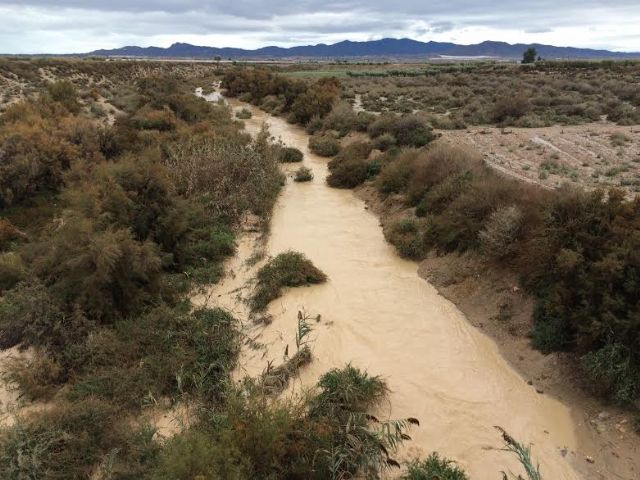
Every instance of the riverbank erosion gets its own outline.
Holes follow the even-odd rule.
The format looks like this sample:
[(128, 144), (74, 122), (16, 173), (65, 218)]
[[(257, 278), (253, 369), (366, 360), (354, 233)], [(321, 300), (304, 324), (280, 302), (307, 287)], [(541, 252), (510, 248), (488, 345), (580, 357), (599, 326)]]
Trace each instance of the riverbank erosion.
[[(464, 254), (430, 254), (418, 263), (418, 275), (436, 287), (439, 293), (455, 304), (473, 326), (492, 338), (499, 347), (500, 353), (517, 372), (531, 389), (542, 396), (550, 396), (571, 407), (571, 413), (576, 430), (577, 446), (576, 465), (583, 478), (594, 479), (616, 478), (635, 479), (639, 472), (640, 440), (633, 430), (633, 420), (628, 411), (600, 401), (591, 394), (574, 355), (560, 353), (544, 354), (532, 348), (530, 336), (535, 300), (520, 287), (517, 275), (505, 268), (499, 268), (472, 252)], [(362, 185), (355, 190), (355, 194), (364, 201), (368, 209), (378, 216), (383, 231), (388, 232), (396, 222), (407, 216), (407, 207), (400, 198), (392, 196), (382, 200), (373, 185)]]
[(495, 342), (471, 325), (460, 310), (416, 274), (416, 264), (399, 258), (384, 238), (378, 218), (365, 208), (364, 201), (348, 191), (331, 189), (323, 182), (327, 174), (326, 160), (312, 154), (307, 149), (308, 136), (301, 129), (234, 100), (229, 100), (233, 108), (252, 108), (253, 117), (244, 121), (248, 131), (255, 134), (266, 122), (273, 137), (304, 152), (304, 164), (314, 173), (314, 181), (302, 184), (288, 182), (276, 204), (265, 249), (266, 255), (274, 256), (287, 250), (301, 251), (328, 275), (329, 281), (323, 285), (287, 291), (284, 296), (269, 305), (270, 324), (255, 332), (252, 343), (261, 347), (246, 349), (241, 364), (246, 373), (256, 375), (264, 370), (268, 362), (278, 359), (294, 339), (297, 311), (303, 310), (322, 319), (314, 326), (312, 350), (314, 361), (301, 372), (297, 382), (304, 386), (311, 386), (323, 372), (350, 362), (384, 378), (388, 383), (391, 393), (385, 414), (397, 418), (418, 417), (422, 426), (415, 430), (402, 456), (410, 458), (436, 450), (460, 462), (473, 478), (491, 478), (506, 468), (518, 471), (518, 465), (501, 448), (493, 426), (499, 425), (526, 443), (532, 442), (534, 454), (548, 478), (582, 478), (582, 452), (578, 450), (577, 427), (568, 408), (558, 401), (535, 391), (503, 358)]

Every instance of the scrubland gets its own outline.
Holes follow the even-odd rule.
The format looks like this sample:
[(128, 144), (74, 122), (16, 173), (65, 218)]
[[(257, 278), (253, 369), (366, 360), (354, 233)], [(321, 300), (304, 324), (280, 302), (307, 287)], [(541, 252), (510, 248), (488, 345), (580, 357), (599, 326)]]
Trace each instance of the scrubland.
[[(640, 260), (640, 201), (621, 190), (587, 190), (568, 185), (549, 191), (505, 177), (486, 164), (478, 153), (437, 140), (438, 121), (528, 126), (546, 122), (581, 123), (603, 116), (622, 125), (636, 122), (637, 98), (624, 88), (636, 65), (580, 66), (569, 87), (556, 77), (567, 65), (512, 71), (485, 65), (457, 71), (453, 66), (422, 75), (380, 75), (381, 85), (368, 76), (289, 78), (266, 69), (178, 63), (32, 60), (1, 60), (0, 81), (4, 93), (0, 118), (0, 346), (24, 348), (29, 354), (3, 367), (5, 379), (39, 409), (20, 413), (0, 431), (0, 472), (3, 478), (185, 478), (377, 478), (399, 465), (393, 454), (419, 419), (379, 420), (372, 413), (389, 391), (383, 379), (350, 365), (327, 372), (304, 398), (278, 399), (263, 377), (232, 382), (242, 337), (238, 319), (222, 309), (193, 308), (188, 299), (193, 292), (222, 278), (224, 260), (234, 253), (243, 218), (254, 215), (265, 232), (283, 180), (278, 163), (301, 161), (301, 153), (272, 142), (267, 131), (252, 140), (227, 108), (195, 97), (191, 91), (221, 74), (226, 92), (307, 128), (311, 149), (329, 158), (331, 187), (353, 188), (366, 183), (383, 199), (392, 197), (404, 205), (408, 214), (384, 232), (401, 256), (419, 260), (430, 252), (473, 252), (517, 274), (536, 302), (530, 341), (540, 351), (573, 351), (594, 393), (633, 409), (640, 397), (640, 332), (637, 325)], [(325, 281), (324, 273), (298, 253), (288, 252), (261, 269), (251, 307), (258, 312), (284, 288)], [(195, 418), (169, 438), (160, 438), (147, 410), (189, 404)], [(467, 478), (456, 464), (435, 454), (409, 464), (403, 478)], [(374, 86), (394, 98), (385, 82), (411, 93), (410, 108), (376, 104)], [(304, 343), (305, 317), (298, 321), (298, 350), (281, 369), (286, 374), (310, 359)], [(503, 432), (504, 444), (521, 459), (531, 479), (540, 478), (527, 449)], [(492, 105), (470, 97), (496, 95), (509, 86), (506, 75), (520, 93), (511, 105)], [(631, 148), (625, 138), (611, 134), (611, 148)], [(566, 110), (570, 98), (584, 104), (581, 112)], [(351, 102), (360, 94), (365, 111), (354, 112)], [(543, 97), (565, 98), (543, 105)]]
[[(279, 399), (270, 382), (277, 375), (282, 382), (311, 359), (304, 316), (298, 318), (297, 350), (286, 363), (260, 376), (237, 383), (231, 379), (243, 340), (239, 319), (219, 308), (195, 308), (188, 299), (202, 287), (217, 283), (224, 273), (223, 261), (235, 253), (237, 236), (249, 215), (266, 234), (271, 211), (284, 180), (278, 163), (300, 160), (300, 152), (272, 142), (266, 130), (252, 140), (225, 105), (210, 104), (192, 94), (194, 85), (210, 83), (212, 75), (196, 66), (126, 62), (35, 61), (11, 60), (2, 63), (3, 79), (21, 83), (20, 92), (10, 93), (0, 120), (0, 346), (24, 352), (12, 359), (2, 356), (4, 388), (16, 388), (20, 397), (3, 416), (0, 431), (0, 477), (10, 479), (37, 478), (185, 479), (200, 478), (378, 478), (387, 470), (401, 465), (392, 457), (418, 419), (380, 420), (369, 413), (387, 397), (386, 381), (350, 365), (329, 371), (299, 399)], [(253, 307), (259, 312), (282, 288), (325, 281), (325, 275), (300, 254), (290, 251), (264, 266), (258, 275)], [(328, 82), (326, 92), (295, 104), (295, 119), (302, 122), (330, 112), (337, 87)], [(448, 461), (431, 458), (424, 464), (412, 464), (410, 477), (458, 469)], [(189, 422), (160, 431), (156, 414), (181, 409), (189, 412)], [(107, 122), (94, 108), (98, 101), (113, 114)], [(301, 171), (300, 180), (309, 180), (309, 172)]]
[[(229, 75), (225, 81), (228, 87), (240, 74), (251, 87), (231, 89), (233, 93), (304, 126), (311, 135), (310, 148), (318, 154), (330, 157), (328, 183), (331, 187), (352, 188), (365, 183), (376, 189), (381, 200), (391, 197), (408, 212), (384, 232), (403, 257), (420, 260), (430, 253), (475, 253), (496, 266), (514, 272), (536, 303), (530, 333), (532, 345), (543, 352), (571, 351), (579, 361), (581, 375), (591, 392), (636, 410), (640, 396), (640, 333), (635, 320), (638, 315), (640, 202), (635, 193), (635, 163), (619, 159), (639, 154), (633, 124), (638, 123), (638, 100), (634, 80), (639, 65), (631, 62), (547, 63), (528, 68), (503, 65), (442, 66), (411, 74), (381, 70), (375, 74), (361, 70), (346, 80), (308, 79), (306, 88), (333, 95), (331, 109), (324, 105), (302, 117), (295, 113), (301, 80), (250, 69)], [(538, 157), (536, 178), (514, 175), (510, 169), (530, 170), (530, 162), (496, 168), (498, 153), (488, 160), (477, 144), (504, 141), (503, 149)], [(523, 141), (524, 127), (603, 121), (603, 115), (610, 123), (577, 127), (553, 127), (558, 135), (586, 136), (585, 142), (567, 152), (556, 137), (549, 139), (540, 129), (532, 130), (535, 141)], [(462, 125), (494, 123), (500, 129), (491, 134), (475, 131), (436, 134), (436, 128), (459, 128), (440, 124), (425, 106)], [(356, 94), (369, 96), (362, 99), (363, 111), (344, 106)], [(423, 103), (412, 103), (410, 108), (398, 108), (400, 98), (418, 95)], [(472, 149), (463, 139), (473, 137), (476, 143)], [(605, 181), (621, 174), (621, 182)], [(576, 128), (590, 129), (590, 134), (580, 133)], [(382, 97), (389, 103), (371, 103)]]

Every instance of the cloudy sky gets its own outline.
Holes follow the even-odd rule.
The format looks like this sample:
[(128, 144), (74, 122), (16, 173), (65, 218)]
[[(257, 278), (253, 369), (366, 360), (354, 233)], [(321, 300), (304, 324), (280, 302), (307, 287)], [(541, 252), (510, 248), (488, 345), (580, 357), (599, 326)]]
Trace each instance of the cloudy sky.
[(303, 44), (332, 43), (343, 40), (367, 40), (388, 37), (408, 37), (420, 40), (450, 41), (465, 44), (491, 40), (527, 43), (537, 42), (565, 46), (589, 47), (625, 51), (640, 51), (640, 0), (492, 0), (197, 0), (0, 0), (0, 53), (62, 53), (81, 52), (132, 45), (166, 47), (175, 42), (187, 42), (200, 45), (254, 48), (269, 45), (291, 46)]

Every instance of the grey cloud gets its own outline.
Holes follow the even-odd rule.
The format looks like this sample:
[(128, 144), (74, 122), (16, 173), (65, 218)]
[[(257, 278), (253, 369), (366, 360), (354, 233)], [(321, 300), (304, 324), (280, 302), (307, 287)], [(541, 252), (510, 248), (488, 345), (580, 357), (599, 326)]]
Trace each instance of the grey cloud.
[[(493, 40), (499, 40), (500, 31), (518, 31), (528, 35), (544, 35), (562, 28), (583, 27), (585, 43), (594, 41), (588, 34), (594, 23), (608, 20), (635, 22), (640, 18), (640, 3), (636, 0), (617, 0), (606, 2), (602, 0), (538, 0), (525, 6), (515, 0), (497, 0), (490, 2), (475, 0), (397, 0), (393, 2), (386, 0), (234, 0), (19, 0), (0, 0), (0, 15), (4, 20), (0, 26), (1, 49), (18, 46), (23, 51), (38, 51), (51, 37), (59, 51), (76, 42), (75, 51), (84, 51), (84, 42), (101, 43), (107, 48), (118, 46), (121, 41), (149, 45), (172, 36), (177, 39), (192, 36), (227, 38), (225, 46), (246, 46), (243, 42), (282, 44), (327, 42), (327, 39), (358, 39), (387, 36), (415, 36), (454, 40), (472, 29), (483, 28), (495, 33)], [(632, 40), (640, 46), (640, 34)]]

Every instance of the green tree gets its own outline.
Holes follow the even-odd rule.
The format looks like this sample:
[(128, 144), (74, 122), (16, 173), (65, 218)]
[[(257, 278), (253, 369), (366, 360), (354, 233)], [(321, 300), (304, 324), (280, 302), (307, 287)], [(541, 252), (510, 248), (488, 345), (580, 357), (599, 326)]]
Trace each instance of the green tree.
[(522, 63), (524, 64), (528, 64), (535, 63), (537, 56), (537, 52), (535, 48), (534, 47), (530, 47), (524, 52), (523, 57)]

